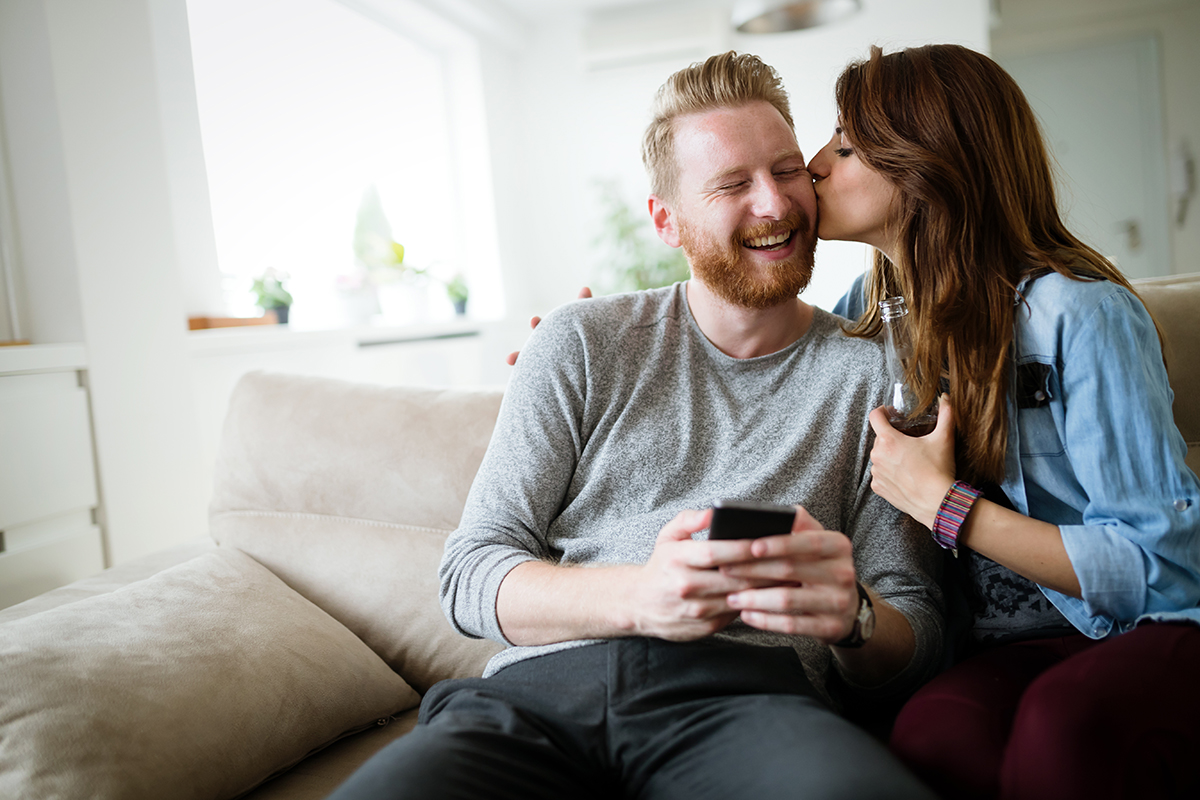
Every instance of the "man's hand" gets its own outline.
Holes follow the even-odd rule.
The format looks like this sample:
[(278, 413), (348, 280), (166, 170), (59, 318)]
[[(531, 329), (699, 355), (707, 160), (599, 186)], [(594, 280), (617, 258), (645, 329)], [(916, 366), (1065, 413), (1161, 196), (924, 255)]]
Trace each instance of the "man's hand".
[[(519, 351), (515, 351), (506, 356), (506, 361), (509, 366), (514, 366), (519, 355)], [(588, 299), (593, 297), (590, 288), (585, 286), (581, 290), (577, 299)], [(532, 316), (530, 323), (531, 330), (536, 328), (542, 318), (538, 316)]]
[(629, 595), (630, 625), (633, 634), (679, 641), (701, 638), (724, 628), (738, 616), (738, 611), (730, 607), (726, 599), (729, 594), (762, 584), (757, 581), (728, 575), (716, 568), (723, 564), (737, 563), (749, 557), (750, 542), (746, 540), (694, 541), (691, 535), (708, 527), (711, 521), (712, 511), (682, 511), (661, 530), (650, 558), (639, 570)]
[[(807, 635), (833, 646), (852, 632), (859, 603), (850, 539), (841, 533), (826, 530), (799, 506), (792, 534), (751, 540), (752, 561), (721, 567), (721, 571), (729, 576), (758, 580), (761, 587), (734, 592), (727, 599), (732, 608), (740, 609), (742, 621), (753, 627), (782, 633)], [(868, 587), (876, 616), (875, 635), (859, 649), (833, 648), (834, 657), (859, 686), (882, 685), (909, 664), (916, 645), (912, 627), (904, 615)]]
[(700, 639), (727, 626), (739, 613), (725, 601), (729, 594), (774, 583), (722, 574), (719, 567), (751, 560), (751, 540), (699, 541), (690, 538), (710, 525), (710, 511), (683, 511), (661, 529), (649, 559), (643, 564), (623, 564), (606, 566), (568, 567), (530, 560), (514, 567), (502, 581), (495, 610), (504, 634), (515, 645), (537, 645), (576, 639), (650, 636), (676, 641)]
[(827, 531), (802, 508), (798, 507), (791, 535), (764, 537), (749, 541), (753, 560), (721, 567), (721, 572), (727, 576), (760, 581), (760, 587), (731, 593), (727, 599), (730, 607), (741, 610), (741, 620), (754, 627), (782, 633), (809, 635), (830, 645), (846, 637), (852, 629), (859, 602), (850, 540), (840, 532)]

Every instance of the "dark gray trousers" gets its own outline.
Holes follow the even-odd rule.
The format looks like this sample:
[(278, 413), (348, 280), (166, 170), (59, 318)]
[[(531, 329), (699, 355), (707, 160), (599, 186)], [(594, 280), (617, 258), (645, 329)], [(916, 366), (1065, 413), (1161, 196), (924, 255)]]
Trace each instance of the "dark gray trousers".
[(878, 741), (829, 710), (815, 695), (792, 648), (765, 648), (712, 642), (672, 643), (655, 639), (633, 638), (580, 647), (520, 662), (486, 679), (447, 680), (432, 687), (422, 702), (419, 726), (372, 758), (331, 796), (330, 800), (480, 798), (530, 799), (625, 798), (704, 800), (800, 798), (898, 799), (934, 797)]

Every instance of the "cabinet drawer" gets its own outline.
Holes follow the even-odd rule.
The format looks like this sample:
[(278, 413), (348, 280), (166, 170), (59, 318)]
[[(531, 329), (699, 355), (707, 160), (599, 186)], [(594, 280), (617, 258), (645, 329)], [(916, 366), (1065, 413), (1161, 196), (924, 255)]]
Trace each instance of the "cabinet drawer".
[(90, 525), (84, 528), (24, 549), (16, 549), (0, 553), (0, 608), (5, 608), (53, 589), (100, 572), (103, 568), (103, 555), (100, 529)]
[(90, 509), (98, 504), (86, 390), (79, 386), (74, 372), (0, 377), (0, 530), (81, 509)]

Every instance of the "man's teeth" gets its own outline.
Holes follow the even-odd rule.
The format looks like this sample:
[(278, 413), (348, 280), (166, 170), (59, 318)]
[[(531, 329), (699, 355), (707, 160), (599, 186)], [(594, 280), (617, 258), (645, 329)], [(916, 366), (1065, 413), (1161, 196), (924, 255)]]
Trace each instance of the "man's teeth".
[(755, 238), (748, 240), (747, 245), (754, 248), (774, 246), (786, 242), (790, 236), (790, 231), (783, 233), (779, 233), (764, 237)]

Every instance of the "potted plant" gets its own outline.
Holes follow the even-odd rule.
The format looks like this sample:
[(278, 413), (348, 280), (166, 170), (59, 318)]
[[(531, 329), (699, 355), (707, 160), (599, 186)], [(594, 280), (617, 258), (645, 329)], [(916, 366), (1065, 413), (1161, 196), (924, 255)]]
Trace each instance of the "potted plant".
[(460, 316), (465, 315), (469, 292), (466, 282), (461, 273), (456, 273), (446, 284), (446, 292), (454, 307), (456, 314)]
[(601, 204), (604, 210), (601, 232), (592, 241), (606, 269), (599, 281), (603, 290), (617, 292), (651, 289), (688, 279), (690, 272), (688, 263), (681, 249), (673, 249), (662, 243), (655, 234), (647, 215), (635, 213), (622, 196), (615, 180), (597, 181)]
[(266, 312), (274, 312), (278, 323), (287, 324), (289, 308), (293, 301), (293, 297), (284, 286), (284, 276), (277, 273), (272, 269), (268, 269), (262, 276), (253, 280), (252, 290), (256, 298), (256, 304)]

